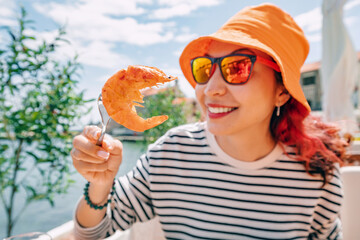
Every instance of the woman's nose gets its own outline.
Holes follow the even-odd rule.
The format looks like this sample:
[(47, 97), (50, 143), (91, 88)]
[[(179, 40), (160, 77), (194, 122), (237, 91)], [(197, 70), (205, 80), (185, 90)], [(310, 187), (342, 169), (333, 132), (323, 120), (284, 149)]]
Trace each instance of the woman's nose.
[(211, 96), (220, 96), (225, 94), (226, 92), (227, 85), (226, 84), (222, 77), (221, 73), (218, 66), (216, 64), (215, 66), (215, 70), (211, 77), (206, 85), (205, 92), (206, 95)]

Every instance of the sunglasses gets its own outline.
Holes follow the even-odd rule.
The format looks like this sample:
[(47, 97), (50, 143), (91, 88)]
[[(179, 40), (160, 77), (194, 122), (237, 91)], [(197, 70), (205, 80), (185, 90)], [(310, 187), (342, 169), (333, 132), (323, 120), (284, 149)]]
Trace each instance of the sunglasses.
[(280, 72), (280, 68), (276, 63), (272, 61), (255, 55), (241, 54), (232, 54), (217, 58), (204, 56), (195, 58), (191, 60), (191, 68), (194, 79), (198, 84), (206, 84), (209, 80), (215, 71), (215, 64), (217, 63), (220, 67), (222, 76), (225, 81), (230, 84), (237, 85), (245, 84), (249, 79), (251, 75), (254, 64), (256, 61), (269, 67), (273, 69), (278, 72)]

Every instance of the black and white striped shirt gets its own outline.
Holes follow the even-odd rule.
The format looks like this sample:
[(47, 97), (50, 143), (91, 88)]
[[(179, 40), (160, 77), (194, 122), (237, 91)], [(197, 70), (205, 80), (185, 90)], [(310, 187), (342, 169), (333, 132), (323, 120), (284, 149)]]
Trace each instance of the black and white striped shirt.
[(279, 144), (265, 157), (254, 162), (242, 162), (227, 155), (217, 144), (214, 136), (206, 130), (206, 123), (197, 123), (174, 128), (147, 149), (147, 153), (140, 157), (135, 168), (130, 172), (116, 181), (116, 193), (114, 197), (115, 204), (100, 224), (92, 229), (82, 228), (76, 223), (76, 233), (83, 238), (98, 239), (110, 235), (117, 229), (125, 230), (137, 221), (146, 221), (158, 215), (167, 239), (276, 239), (342, 239), (339, 213), (342, 197), (341, 182), (337, 168), (329, 183), (323, 187), (320, 175), (311, 176), (305, 170), (303, 163), (288, 157), (295, 154), (290, 147), (286, 147), (287, 156), (283, 151)]

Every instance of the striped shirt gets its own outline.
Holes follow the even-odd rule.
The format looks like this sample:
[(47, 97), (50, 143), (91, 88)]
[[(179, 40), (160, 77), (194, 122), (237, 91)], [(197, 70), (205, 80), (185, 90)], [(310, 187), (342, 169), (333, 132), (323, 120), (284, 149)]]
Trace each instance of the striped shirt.
[(98, 226), (86, 229), (76, 224), (76, 234), (83, 239), (99, 239), (112, 234), (117, 229), (125, 230), (138, 221), (144, 222), (158, 215), (161, 225), (167, 239), (277, 239), (341, 239), (342, 235), (339, 214), (342, 198), (342, 191), (338, 168), (336, 168), (330, 181), (323, 187), (320, 175), (311, 176), (305, 170), (303, 162), (293, 159), (295, 150), (286, 146), (286, 154), (279, 144), (265, 157), (253, 162), (243, 162), (230, 157), (219, 147), (214, 137), (206, 128), (206, 123), (195, 123), (174, 128), (149, 147), (147, 153), (141, 156), (133, 170), (116, 181), (116, 192), (114, 196), (114, 204), (109, 208), (106, 216)]

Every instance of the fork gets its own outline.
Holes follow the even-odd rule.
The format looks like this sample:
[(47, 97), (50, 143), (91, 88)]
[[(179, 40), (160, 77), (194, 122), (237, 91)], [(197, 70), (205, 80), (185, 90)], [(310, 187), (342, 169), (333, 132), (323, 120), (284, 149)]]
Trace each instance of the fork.
[(101, 92), (97, 100), (97, 104), (101, 118), (102, 128), (100, 136), (98, 140), (97, 141), (96, 145), (101, 146), (102, 146), (103, 139), (108, 125), (111, 119), (111, 118), (107, 112), (105, 106), (103, 105), (102, 96), (102, 95)]

